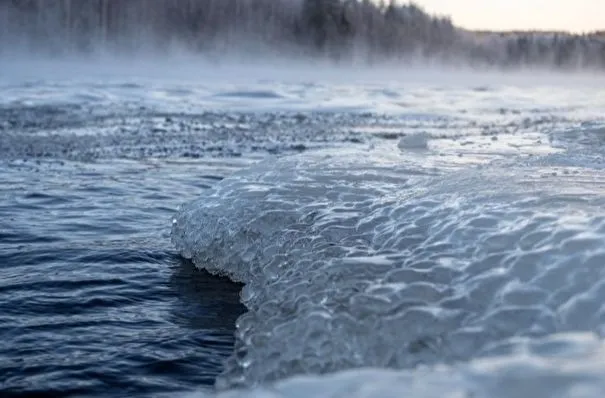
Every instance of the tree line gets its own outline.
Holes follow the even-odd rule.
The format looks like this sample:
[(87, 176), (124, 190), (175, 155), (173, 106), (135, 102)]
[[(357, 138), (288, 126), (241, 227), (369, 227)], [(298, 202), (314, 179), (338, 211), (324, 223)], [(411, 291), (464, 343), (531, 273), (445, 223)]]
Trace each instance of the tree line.
[(323, 57), (342, 62), (368, 62), (429, 60), (447, 63), (505, 67), (536, 66), (605, 69), (605, 32), (578, 35), (556, 32), (518, 32), (504, 33), (467, 31), (456, 27), (448, 17), (431, 15), (415, 4), (366, 0), (0, 0), (0, 52), (18, 51), (45, 52), (59, 56), (68, 53), (85, 53), (99, 50), (132, 54), (138, 51), (160, 51), (178, 47), (186, 51), (216, 53), (249, 51), (252, 55), (264, 50), (290, 55)]

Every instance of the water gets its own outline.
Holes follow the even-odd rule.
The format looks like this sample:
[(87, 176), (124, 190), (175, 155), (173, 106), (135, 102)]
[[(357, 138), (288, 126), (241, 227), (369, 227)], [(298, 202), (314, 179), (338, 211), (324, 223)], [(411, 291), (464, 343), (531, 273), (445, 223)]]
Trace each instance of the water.
[[(221, 367), (222, 358), (231, 351), (234, 321), (242, 309), (238, 301), (239, 288), (230, 282), (195, 271), (193, 265), (178, 257), (168, 242), (166, 227), (175, 208), (188, 192), (200, 192), (200, 183), (188, 185), (185, 178), (180, 181), (176, 173), (191, 166), (176, 168), (155, 166), (146, 162), (128, 162), (115, 159), (90, 163), (53, 160), (37, 160), (27, 157), (19, 160), (3, 159), (1, 196), (0, 249), (1, 266), (0, 311), (1, 315), (0, 374), (2, 395), (36, 393), (54, 396), (101, 394), (118, 395), (180, 390), (212, 384)], [(221, 174), (220, 166), (209, 168), (217, 178)]]
[[(598, 396), (603, 390), (603, 331), (605, 202), (603, 164), (604, 102), (600, 85), (592, 78), (457, 76), (428, 72), (370, 74), (359, 71), (314, 73), (294, 68), (269, 71), (189, 64), (163, 70), (157, 66), (144, 69), (65, 63), (43, 68), (14, 63), (2, 76), (0, 102), (0, 297), (0, 390), (4, 395), (151, 396), (190, 392), (200, 395), (234, 387), (254, 387), (262, 390), (226, 392), (227, 396), (296, 396), (331, 392), (336, 396), (365, 396), (372, 391), (383, 397), (406, 392), (411, 396), (500, 396), (525, 395)], [(273, 390), (262, 389), (261, 383), (278, 381)]]

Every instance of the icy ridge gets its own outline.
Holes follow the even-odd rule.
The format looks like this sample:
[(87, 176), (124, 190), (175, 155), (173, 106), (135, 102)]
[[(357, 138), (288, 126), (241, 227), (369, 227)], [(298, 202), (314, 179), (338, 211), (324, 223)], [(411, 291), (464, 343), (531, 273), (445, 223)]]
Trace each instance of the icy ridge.
[(603, 185), (603, 175), (597, 170), (559, 165), (555, 158), (496, 163), (452, 172), (440, 171), (400, 154), (352, 151), (312, 153), (265, 162), (222, 181), (208, 194), (182, 208), (173, 223), (173, 240), (180, 253), (211, 272), (223, 274), (246, 284), (241, 297), (249, 311), (237, 321), (236, 348), (216, 386), (220, 389), (256, 385), (302, 374), (322, 374), (363, 367), (406, 369), (424, 364), (455, 363), (492, 355), (491, 347), (516, 336), (539, 337), (573, 331), (602, 332), (605, 321), (605, 271), (602, 266), (605, 259), (605, 215), (603, 193), (593, 187)]

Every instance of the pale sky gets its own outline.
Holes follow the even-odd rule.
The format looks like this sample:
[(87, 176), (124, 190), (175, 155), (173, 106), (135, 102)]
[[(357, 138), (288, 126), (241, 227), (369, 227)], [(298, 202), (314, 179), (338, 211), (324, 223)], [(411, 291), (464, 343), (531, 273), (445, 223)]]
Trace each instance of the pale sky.
[(415, 3), (421, 6), (428, 12), (449, 15), (455, 24), (461, 27), (470, 29), (513, 30), (562, 30), (580, 32), (599, 30), (605, 30), (605, 0), (415, 0)]

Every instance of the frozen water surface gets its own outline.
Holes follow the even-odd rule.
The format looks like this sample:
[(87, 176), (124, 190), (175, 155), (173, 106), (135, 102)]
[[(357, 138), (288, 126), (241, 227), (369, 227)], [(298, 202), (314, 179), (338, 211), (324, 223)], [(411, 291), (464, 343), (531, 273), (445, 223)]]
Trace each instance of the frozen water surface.
[(217, 381), (217, 388), (266, 386), (250, 392), (227, 393), (223, 396), (468, 396), (593, 396), (604, 388), (603, 347), (599, 339), (605, 325), (605, 233), (602, 102), (586, 88), (501, 87), (492, 89), (416, 87), (390, 85), (382, 93), (356, 85), (356, 99), (381, 96), (380, 110), (403, 109), (350, 127), (370, 145), (362, 150), (335, 148), (267, 160), (224, 179), (196, 201), (183, 205), (173, 223), (172, 239), (180, 253), (200, 267), (246, 284), (240, 296), (248, 311), (238, 319), (235, 350)]
[[(70, 232), (65, 216), (98, 226), (71, 236), (79, 243), (91, 236), (103, 238), (103, 226), (111, 226), (112, 240), (134, 235), (146, 242), (159, 242), (165, 253), (172, 204), (184, 202), (172, 221), (172, 241), (178, 253), (202, 269), (245, 283), (240, 297), (247, 311), (235, 321), (235, 345), (216, 383), (219, 392), (196, 392), (227, 397), (368, 396), (468, 397), (597, 397), (605, 391), (605, 372), (602, 337), (605, 332), (605, 117), (605, 95), (595, 77), (503, 76), (410, 71), (400, 72), (327, 71), (320, 76), (308, 68), (268, 70), (197, 67), (185, 62), (174, 68), (95, 68), (95, 73), (74, 64), (54, 64), (53, 68), (19, 67), (17, 62), (0, 77), (0, 156), (8, 188), (3, 192), (5, 237), (53, 235)], [(67, 201), (60, 206), (51, 200), (34, 219), (16, 207), (23, 189), (55, 194)], [(124, 201), (92, 188), (90, 177), (108, 176)], [(3, 356), (23, 357), (23, 340), (10, 336)], [(80, 211), (60, 189), (66, 178), (79, 191)], [(105, 345), (116, 345), (126, 333), (120, 328), (104, 334)], [(75, 347), (79, 351), (95, 333), (91, 328)], [(139, 359), (132, 357), (120, 365), (123, 374)], [(22, 278), (7, 268), (6, 284)], [(147, 309), (159, 327), (167, 320)], [(15, 255), (20, 249), (2, 245), (5, 254)], [(28, 353), (24, 359), (38, 364), (36, 354)], [(188, 373), (201, 370), (188, 362)], [(162, 210), (152, 214), (154, 199)], [(191, 382), (176, 385), (191, 391)], [(105, 366), (86, 362), (85, 367)]]

